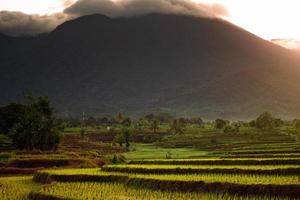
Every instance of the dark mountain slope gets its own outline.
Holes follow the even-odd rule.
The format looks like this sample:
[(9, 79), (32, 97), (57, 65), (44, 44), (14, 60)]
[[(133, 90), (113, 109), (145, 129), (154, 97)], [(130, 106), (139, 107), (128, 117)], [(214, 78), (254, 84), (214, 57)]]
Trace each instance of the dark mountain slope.
[(300, 114), (300, 88), (297, 83), (300, 70), (299, 59), (289, 51), (257, 37), (227, 22), (215, 19), (199, 18), (187, 16), (169, 15), (155, 15), (127, 18), (119, 18), (113, 19), (100, 15), (85, 16), (65, 23), (56, 28), (53, 32), (47, 35), (20, 41), (15, 49), (13, 62), (1, 62), (1, 69), (7, 76), (1, 76), (1, 89), (4, 102), (25, 91), (32, 91), (49, 95), (54, 101), (59, 111), (78, 114), (84, 111), (90, 114), (113, 114), (119, 111), (137, 115), (152, 112), (168, 111), (180, 115), (200, 115), (209, 118), (221, 117), (234, 118), (247, 118), (252, 117), (265, 110), (269, 110), (277, 114), (294, 117)]

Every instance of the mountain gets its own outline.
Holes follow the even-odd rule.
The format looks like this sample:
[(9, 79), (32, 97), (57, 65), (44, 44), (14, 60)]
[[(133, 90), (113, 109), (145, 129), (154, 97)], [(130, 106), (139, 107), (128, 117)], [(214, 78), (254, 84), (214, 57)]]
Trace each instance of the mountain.
[(246, 31), (223, 20), (179, 15), (170, 15), (154, 14), (143, 16), (131, 17), (109, 18), (102, 15), (96, 14), (82, 17), (63, 23), (49, 34), (28, 38), (7, 38), (1, 39), (0, 52), (6, 52), (0, 55), (0, 75), (1, 105), (19, 97), (24, 92), (31, 92), (37, 94), (49, 95), (55, 106), (60, 114), (66, 113), (75, 115), (84, 112), (93, 115), (115, 114), (120, 111), (133, 116), (137, 116), (153, 112), (168, 112), (181, 116), (201, 116), (207, 119), (213, 119), (217, 117), (232, 119), (249, 119), (264, 111), (269, 111), (284, 117), (296, 117), (300, 115), (300, 89), (299, 84), (300, 60), (299, 56), (286, 49), (264, 40)]

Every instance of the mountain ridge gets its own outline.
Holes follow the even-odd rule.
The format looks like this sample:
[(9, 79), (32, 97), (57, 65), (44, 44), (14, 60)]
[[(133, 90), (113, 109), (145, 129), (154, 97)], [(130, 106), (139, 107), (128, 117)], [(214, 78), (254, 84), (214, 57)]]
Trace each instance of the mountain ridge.
[(144, 16), (132, 17), (109, 18), (103, 15), (94, 15), (84, 16), (64, 23), (48, 34), (38, 37), (23, 39), (5, 56), (0, 56), (1, 72), (6, 75), (1, 77), (2, 82), (0, 87), (4, 97), (0, 103), (4, 103), (18, 96), (24, 91), (30, 91), (39, 94), (49, 95), (60, 113), (79, 114), (84, 111), (92, 115), (114, 114), (120, 111), (136, 116), (152, 112), (168, 112), (178, 115), (204, 116), (204, 118), (212, 119), (218, 117), (247, 119), (267, 110), (286, 117), (295, 117), (300, 114), (299, 104), (300, 90), (296, 83), (299, 63), (299, 58), (283, 48), (262, 39), (240, 28), (222, 20), (179, 15), (152, 14)]

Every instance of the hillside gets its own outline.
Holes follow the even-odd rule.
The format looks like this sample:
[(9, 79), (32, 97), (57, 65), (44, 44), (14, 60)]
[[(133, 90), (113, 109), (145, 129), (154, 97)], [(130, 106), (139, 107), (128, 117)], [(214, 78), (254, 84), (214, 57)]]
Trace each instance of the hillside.
[(64, 23), (48, 34), (30, 38), (13, 38), (0, 35), (0, 75), (1, 105), (25, 92), (49, 95), (54, 103), (58, 113), (79, 114), (84, 111), (91, 115), (115, 114), (120, 111), (136, 116), (152, 112), (168, 112), (179, 115), (193, 115), (211, 119), (216, 117), (249, 119), (267, 110), (284, 117), (296, 117), (300, 115), (300, 88), (298, 83), (300, 68), (300, 59), (290, 51), (262, 39), (242, 29), (222, 20), (176, 15), (164, 15), (155, 14), (144, 16), (125, 18), (111, 18), (101, 15), (89, 15)]

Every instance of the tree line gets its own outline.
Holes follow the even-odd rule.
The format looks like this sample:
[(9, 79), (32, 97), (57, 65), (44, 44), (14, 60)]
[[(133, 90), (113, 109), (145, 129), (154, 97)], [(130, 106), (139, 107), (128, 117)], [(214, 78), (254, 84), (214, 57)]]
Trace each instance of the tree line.
[[(206, 123), (199, 117), (183, 118), (177, 118), (167, 113), (149, 114), (134, 120), (124, 114), (120, 113), (113, 117), (88, 117), (84, 120), (73, 118), (58, 118), (54, 116), (53, 108), (50, 103), (49, 98), (44, 96), (36, 97), (30, 96), (26, 96), (23, 102), (13, 102), (0, 108), (0, 147), (10, 146), (11, 145), (18, 149), (26, 149), (30, 150), (34, 149), (49, 150), (53, 150), (57, 149), (64, 128), (69, 127), (102, 126), (109, 127), (118, 126), (122, 131), (115, 136), (114, 142), (122, 147), (124, 143), (127, 148), (130, 146), (130, 136), (133, 129), (140, 131), (149, 130), (153, 133), (158, 133), (162, 125), (166, 125), (168, 128), (167, 132), (171, 134), (184, 134), (187, 126), (191, 125), (202, 126)], [(217, 129), (221, 130), (225, 133), (238, 133), (241, 127), (251, 127), (266, 131), (273, 130), (284, 125), (289, 125), (294, 127), (296, 131), (300, 132), (300, 119), (296, 119), (292, 121), (284, 121), (271, 115), (270, 113), (266, 112), (260, 115), (254, 120), (247, 122), (240, 121), (234, 122), (219, 118), (209, 123)], [(81, 132), (82, 137), (84, 137), (84, 130), (82, 127)]]

